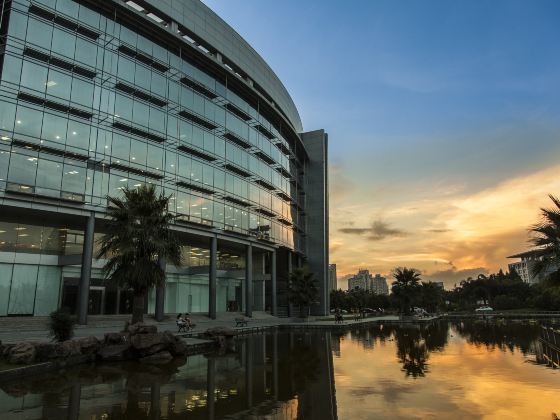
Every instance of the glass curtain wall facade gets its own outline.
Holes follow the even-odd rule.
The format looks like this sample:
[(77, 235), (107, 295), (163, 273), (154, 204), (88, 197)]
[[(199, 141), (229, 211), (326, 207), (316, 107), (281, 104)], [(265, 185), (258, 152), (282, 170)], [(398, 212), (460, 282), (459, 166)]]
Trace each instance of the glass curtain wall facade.
[[(230, 65), (222, 63), (219, 72), (203, 61), (223, 57), (198, 44), (162, 14), (131, 2), (95, 2), (64, 0), (3, 0), (1, 29), (2, 43), (0, 97), (0, 193), (14, 202), (39, 201), (60, 215), (69, 209), (103, 214), (108, 196), (118, 196), (123, 188), (151, 184), (172, 197), (171, 211), (177, 214), (178, 225), (261, 241), (269, 248), (280, 247), (304, 255), (306, 243), (304, 181), (305, 151), (293, 127), (273, 112), (268, 100), (257, 94), (251, 96), (237, 86), (242, 75)], [(10, 290), (6, 304), (0, 301), (0, 315), (21, 313), (39, 315), (62, 303), (65, 265), (60, 257), (57, 263), (18, 265), (18, 261), (27, 261), (20, 254), (64, 256), (73, 244), (75, 256), (82, 254), (81, 243), (72, 244), (70, 235), (62, 237), (56, 220), (44, 216), (42, 225), (15, 226), (0, 219), (0, 272), (8, 274), (0, 276), (0, 288)], [(185, 268), (168, 267), (166, 311), (208, 312), (208, 262), (200, 261), (207, 249), (185, 244)], [(217, 310), (243, 310), (244, 253), (219, 253), (218, 266)], [(42, 309), (17, 299), (35, 288), (35, 295), (44, 282), (58, 284), (58, 296)], [(102, 279), (101, 264), (94, 264), (92, 276)], [(257, 306), (265, 310), (264, 295)], [(104, 302), (104, 308), (123, 305)], [(153, 309), (153, 295), (148, 306)]]

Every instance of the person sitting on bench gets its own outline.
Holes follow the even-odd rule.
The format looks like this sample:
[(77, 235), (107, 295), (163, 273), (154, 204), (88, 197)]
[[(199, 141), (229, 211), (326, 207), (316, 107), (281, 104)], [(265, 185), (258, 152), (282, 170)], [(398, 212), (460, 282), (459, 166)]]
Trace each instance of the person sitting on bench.
[(341, 312), (340, 309), (336, 309), (335, 314), (335, 323), (343, 323), (343, 317)]
[[(187, 329), (188, 330), (192, 330), (195, 326), (195, 325), (191, 320), (189, 317), (185, 316), (184, 321), (186, 325)], [(189, 314), (184, 314), (187, 315)]]
[(236, 326), (237, 327), (247, 326), (247, 324), (248, 320), (245, 318), (235, 318)]
[(180, 313), (177, 315), (176, 324), (178, 328), (178, 332), (187, 332), (187, 331), (189, 328), (189, 326), (187, 322), (183, 317), (181, 313)]

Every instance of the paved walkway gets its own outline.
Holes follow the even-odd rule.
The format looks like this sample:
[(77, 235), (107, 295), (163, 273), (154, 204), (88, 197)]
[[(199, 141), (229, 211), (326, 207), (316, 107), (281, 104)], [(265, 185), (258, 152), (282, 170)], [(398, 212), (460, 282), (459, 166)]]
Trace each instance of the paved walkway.
[[(49, 341), (47, 326), (48, 317), (10, 317), (8, 318), (0, 318), (0, 342), (11, 343), (18, 341)], [(396, 316), (372, 317), (355, 321), (355, 320), (346, 319), (343, 324), (336, 324), (333, 319), (326, 320), (322, 317), (311, 317), (305, 321), (295, 319), (274, 317), (264, 312), (255, 312), (248, 322), (247, 328), (251, 329), (255, 327), (265, 328), (289, 324), (295, 326), (315, 328), (349, 326), (382, 321), (396, 322), (400, 319)], [(114, 332), (122, 330), (126, 321), (130, 320), (130, 315), (114, 315), (110, 316), (89, 316), (88, 326), (75, 326), (75, 337), (95, 336), (102, 339), (105, 332)], [(235, 319), (243, 316), (236, 313), (218, 314), (218, 319), (213, 320), (204, 315), (190, 315), (191, 320), (197, 326), (188, 334), (195, 336), (209, 328), (220, 326), (243, 330), (243, 328), (235, 328)], [(159, 331), (171, 330), (176, 333), (175, 317), (169, 317), (162, 322), (156, 322), (153, 318), (146, 316), (143, 322), (153, 325), (157, 325)]]

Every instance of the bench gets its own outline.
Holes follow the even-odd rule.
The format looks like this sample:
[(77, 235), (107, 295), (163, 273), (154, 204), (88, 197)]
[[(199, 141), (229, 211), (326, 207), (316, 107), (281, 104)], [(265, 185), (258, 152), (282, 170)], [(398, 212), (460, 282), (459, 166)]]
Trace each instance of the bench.
[(248, 320), (245, 318), (235, 318), (236, 325), (234, 326), (239, 327), (247, 326)]
[(178, 328), (178, 333), (184, 332), (185, 333), (191, 330), (195, 327), (195, 324), (190, 323), (186, 322), (176, 322), (176, 324)]

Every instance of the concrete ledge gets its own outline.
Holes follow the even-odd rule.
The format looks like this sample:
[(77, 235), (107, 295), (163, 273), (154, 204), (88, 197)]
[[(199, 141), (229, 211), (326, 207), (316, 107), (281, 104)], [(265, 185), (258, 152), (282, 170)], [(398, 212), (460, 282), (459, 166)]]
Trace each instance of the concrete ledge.
[(31, 376), (56, 371), (69, 367), (95, 361), (95, 355), (81, 355), (79, 356), (75, 356), (62, 360), (55, 360), (55, 361), (29, 365), (0, 371), (0, 383), (25, 378)]

